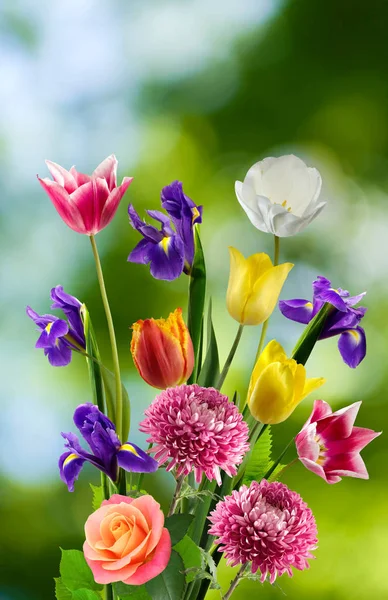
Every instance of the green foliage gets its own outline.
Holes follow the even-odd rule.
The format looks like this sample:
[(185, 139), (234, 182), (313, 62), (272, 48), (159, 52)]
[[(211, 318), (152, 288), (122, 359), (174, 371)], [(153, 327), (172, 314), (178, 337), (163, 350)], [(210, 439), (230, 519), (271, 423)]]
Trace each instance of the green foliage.
[(170, 516), (165, 519), (165, 526), (168, 530), (170, 534), (172, 546), (175, 546), (185, 535), (187, 531), (194, 519), (194, 516), (189, 514), (175, 514)]
[(133, 586), (127, 585), (121, 582), (119, 582), (114, 584), (114, 589), (117, 595), (121, 598), (131, 598), (134, 600), (151, 600), (151, 598), (147, 591), (145, 585), (137, 586)]
[(96, 486), (91, 483), (89, 484), (93, 494), (92, 504), (93, 510), (94, 511), (101, 507), (102, 502), (104, 499), (103, 489), (102, 486)]
[(81, 589), (74, 591), (72, 595), (72, 600), (101, 600), (101, 595), (92, 590), (88, 589)]
[(101, 590), (102, 586), (94, 581), (93, 575), (86, 561), (82, 552), (78, 550), (65, 550), (61, 549), (62, 555), (60, 565), (60, 571), (62, 584), (70, 591), (75, 591), (84, 588), (91, 590)]
[(218, 348), (212, 318), (212, 303), (210, 298), (207, 319), (207, 349), (204, 363), (203, 364), (198, 379), (199, 385), (206, 387), (215, 386), (220, 376), (219, 357)]
[[(81, 317), (83, 322), (86, 346), (86, 351), (89, 356), (86, 360), (88, 367), (90, 383), (92, 390), (94, 402), (98, 406), (101, 411), (105, 413), (105, 407), (103, 387), (102, 382), (101, 365), (101, 361), (96, 338), (88, 310), (85, 304), (81, 308)], [(115, 416), (113, 408), (112, 406), (108, 408), (108, 416), (114, 421)]]
[(297, 343), (293, 352), (292, 358), (302, 365), (305, 365), (321, 333), (328, 315), (333, 309), (331, 305), (326, 303), (323, 306), (314, 318), (310, 321)]
[(271, 467), (271, 462), (272, 436), (270, 427), (267, 428), (257, 441), (254, 447), (249, 460), (247, 464), (243, 480), (244, 484), (249, 485), (253, 480), (260, 481)]
[(173, 550), (171, 556), (169, 564), (163, 572), (159, 575), (146, 583), (146, 587), (147, 591), (153, 600), (181, 600), (185, 587), (184, 564), (179, 554)]
[(182, 539), (174, 548), (182, 558), (185, 568), (186, 580), (188, 583), (194, 580), (195, 576), (195, 570), (201, 568), (202, 561), (201, 550), (187, 534)]
[(63, 583), (62, 578), (58, 577), (60, 578), (54, 578), (55, 584), (55, 596), (57, 600), (72, 600), (72, 593)]
[[(116, 404), (115, 375), (110, 371), (104, 367), (101, 371), (102, 378), (104, 383), (106, 401), (108, 409), (108, 416), (110, 416), (109, 412)], [(127, 390), (122, 383), (122, 404), (123, 408), (122, 439), (122, 443), (124, 443), (128, 440), (128, 436), (130, 428), (130, 402)]]
[(206, 288), (206, 270), (204, 256), (198, 229), (198, 227), (195, 227), (195, 252), (192, 270), (190, 277), (189, 293), (188, 316), (188, 328), (192, 339), (195, 357), (195, 364), (193, 372), (188, 383), (196, 382), (199, 366), (200, 345), (202, 328)]

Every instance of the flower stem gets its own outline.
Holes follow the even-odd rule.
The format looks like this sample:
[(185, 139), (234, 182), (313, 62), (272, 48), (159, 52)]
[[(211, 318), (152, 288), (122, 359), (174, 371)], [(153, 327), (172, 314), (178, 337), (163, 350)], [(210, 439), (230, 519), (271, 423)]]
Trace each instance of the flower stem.
[[(269, 318), (262, 324), (261, 334), (257, 351), (255, 360), (255, 364), (258, 359), (263, 349), (264, 344), (269, 323)], [(275, 235), (274, 238), (274, 258), (273, 265), (276, 266), (279, 264), (280, 246), (280, 238)]]
[(173, 496), (169, 511), (167, 516), (170, 516), (174, 514), (176, 508), (179, 501), (179, 496), (184, 480), (184, 475), (181, 475), (177, 480), (176, 488)]
[(240, 582), (241, 579), (249, 564), (250, 563), (245, 563), (247, 564), (242, 565), (235, 578), (233, 579), (229, 588), (225, 595), (223, 596), (222, 600), (229, 600)]
[(113, 588), (112, 584), (106, 584), (104, 587), (104, 600), (115, 600), (114, 595)]
[(232, 362), (239, 344), (243, 331), (244, 325), (240, 324), (234, 341), (221, 373), (217, 384), (215, 389), (221, 390), (222, 386), (227, 375)]
[(96, 266), (98, 280), (103, 304), (107, 321), (111, 345), (116, 387), (116, 409), (115, 422), (117, 434), (120, 440), (122, 438), (122, 421), (123, 417), (122, 412), (122, 386), (121, 382), (119, 360), (116, 339), (113, 322), (108, 299), (100, 260), (94, 235), (90, 235), (91, 244)]

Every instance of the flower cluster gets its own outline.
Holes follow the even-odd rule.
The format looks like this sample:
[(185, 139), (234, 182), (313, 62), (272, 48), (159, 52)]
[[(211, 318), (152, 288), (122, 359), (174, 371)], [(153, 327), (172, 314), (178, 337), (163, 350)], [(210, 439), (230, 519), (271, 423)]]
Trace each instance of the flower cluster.
[[(197, 227), (202, 221), (202, 210), (183, 191), (182, 183), (175, 181), (161, 191), (161, 210), (146, 211), (160, 226), (144, 223), (131, 203), (128, 209), (130, 224), (143, 237), (127, 258), (129, 262), (148, 264), (153, 278), (172, 281), (184, 273), (190, 275), (187, 326), (179, 307), (165, 319), (138, 319), (132, 326), (131, 352), (135, 368), (145, 383), (161, 391), (146, 410), (138, 430), (148, 435), (148, 452), (128, 440), (130, 403), (121, 379), (118, 348), (101, 265), (94, 236), (111, 221), (132, 178), (125, 177), (117, 187), (117, 160), (112, 154), (88, 176), (46, 161), (54, 180), (38, 179), (66, 224), (74, 230), (90, 237), (111, 342), (113, 374), (102, 362), (89, 312), (81, 302), (58, 286), (51, 290), (52, 308), (61, 310), (63, 317), (37, 313), (27, 306), (27, 313), (40, 330), (36, 347), (43, 349), (51, 365), (62, 366), (70, 363), (73, 351), (79, 351), (87, 361), (94, 404), (86, 401), (75, 409), (73, 420), (83, 440), (73, 433), (62, 433), (66, 447), (59, 459), (59, 476), (71, 492), (85, 462), (101, 471), (101, 488), (94, 488), (95, 511), (87, 518), (80, 567), (92, 571), (95, 583), (106, 586), (104, 597), (165, 597), (192, 600), (205, 597), (213, 573), (201, 562), (185, 571), (185, 554), (178, 542), (183, 538), (194, 555), (203, 557), (214, 541), (218, 548), (213, 560), (217, 562), (223, 552), (229, 565), (242, 565), (224, 598), (229, 599), (246, 570), (273, 584), (278, 576), (307, 568), (317, 545), (317, 529), (313, 513), (298, 494), (274, 479), (281, 477), (290, 443), (276, 461), (268, 453), (269, 427), (287, 420), (302, 400), (324, 384), (324, 377), (308, 378), (305, 364), (318, 340), (339, 335), (338, 347), (346, 364), (356, 368), (366, 354), (366, 335), (360, 324), (366, 309), (358, 305), (365, 293), (352, 297), (347, 291), (333, 288), (329, 280), (321, 276), (313, 283), (313, 301), (296, 298), (278, 302), (284, 317), (308, 325), (290, 356), (275, 339), (265, 345), (267, 327), (293, 263), (279, 263), (279, 239), (301, 232), (326, 205), (320, 200), (321, 180), (319, 172), (294, 156), (264, 159), (249, 170), (244, 182), (236, 182), (237, 198), (255, 228), (275, 235), (274, 260), (261, 252), (245, 258), (238, 249), (230, 247), (230, 273), (225, 305), (231, 317), (239, 324), (234, 342), (221, 370), (217, 334), (212, 320), (211, 305), (205, 310), (206, 282), (205, 261)], [(312, 414), (295, 438), (294, 451), (303, 465), (330, 484), (339, 482), (343, 476), (369, 478), (360, 451), (381, 433), (353, 426), (361, 401), (334, 412), (324, 400), (315, 400)], [(245, 327), (263, 325), (246, 399), (236, 392), (232, 400), (221, 392)], [(142, 477), (163, 467), (175, 477), (176, 485), (166, 520), (159, 503), (145, 491), (148, 484)], [(75, 589), (77, 564), (61, 569), (60, 587), (71, 597), (95, 592), (95, 587)], [(187, 573), (194, 572), (195, 584), (188, 587)], [(63, 579), (67, 571), (72, 573), (70, 583)], [(166, 570), (163, 580), (156, 577)]]

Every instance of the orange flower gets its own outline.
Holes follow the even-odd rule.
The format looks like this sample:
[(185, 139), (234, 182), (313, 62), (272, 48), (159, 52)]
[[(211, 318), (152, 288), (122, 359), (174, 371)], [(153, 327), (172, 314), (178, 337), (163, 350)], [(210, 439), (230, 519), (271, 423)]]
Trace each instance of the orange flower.
[(178, 308), (165, 319), (154, 319), (140, 320), (133, 324), (133, 332), (131, 344), (131, 352), (136, 368), (143, 379), (151, 386), (160, 389), (177, 386), (187, 381), (193, 371), (194, 361), (194, 353), (191, 338), (187, 327), (182, 317), (182, 310)]

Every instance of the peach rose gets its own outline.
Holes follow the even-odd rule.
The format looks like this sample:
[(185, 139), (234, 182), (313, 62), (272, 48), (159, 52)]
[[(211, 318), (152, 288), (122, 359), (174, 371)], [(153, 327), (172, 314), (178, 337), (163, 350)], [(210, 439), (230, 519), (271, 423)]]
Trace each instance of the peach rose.
[(85, 526), (86, 540), (83, 547), (85, 558), (93, 573), (96, 583), (105, 584), (121, 581), (129, 585), (140, 585), (159, 575), (166, 567), (169, 561), (171, 553), (171, 540), (169, 532), (164, 526), (164, 515), (159, 505), (151, 495), (145, 495), (135, 499), (116, 494), (103, 502), (101, 507), (88, 517)]

